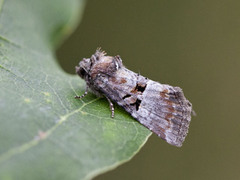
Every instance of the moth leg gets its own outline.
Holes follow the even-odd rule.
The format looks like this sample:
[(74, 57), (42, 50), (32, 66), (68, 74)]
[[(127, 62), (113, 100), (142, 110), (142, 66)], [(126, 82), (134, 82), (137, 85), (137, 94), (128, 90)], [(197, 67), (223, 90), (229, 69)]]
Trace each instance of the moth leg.
[(88, 94), (88, 87), (87, 85), (84, 93), (85, 94), (83, 94), (80, 96), (75, 96), (75, 99), (81, 99)]
[(110, 108), (111, 112), (111, 117), (114, 118), (114, 106), (110, 99), (107, 97), (106, 97), (109, 103)]

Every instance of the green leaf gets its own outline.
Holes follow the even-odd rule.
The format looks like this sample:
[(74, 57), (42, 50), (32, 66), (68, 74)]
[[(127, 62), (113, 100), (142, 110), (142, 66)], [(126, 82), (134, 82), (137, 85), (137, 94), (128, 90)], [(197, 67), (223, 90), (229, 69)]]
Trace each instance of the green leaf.
[(0, 109), (0, 180), (25, 179), (42, 179), (90, 179), (95, 176), (111, 169), (132, 158), (144, 144), (151, 133), (127, 114), (120, 108), (116, 106), (115, 119), (110, 118), (109, 106), (106, 100), (98, 98), (94, 95), (90, 94), (82, 100), (76, 100), (73, 96), (83, 94), (86, 85), (79, 77), (67, 74), (56, 63), (54, 51), (61, 40), (74, 29), (83, 10), (85, 1), (75, 0), (43, 0), (39, 1), (27, 0), (9, 0), (0, 2)]

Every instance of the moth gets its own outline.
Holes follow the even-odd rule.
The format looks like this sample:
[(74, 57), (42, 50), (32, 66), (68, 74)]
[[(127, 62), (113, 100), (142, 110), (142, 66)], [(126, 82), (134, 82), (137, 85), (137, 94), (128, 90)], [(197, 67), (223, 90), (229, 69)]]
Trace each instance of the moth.
[(184, 140), (188, 132), (189, 125), (191, 120), (192, 105), (185, 97), (181, 88), (159, 83), (151, 80), (137, 73), (135, 73), (129, 70), (123, 65), (122, 60), (119, 55), (115, 56), (107, 56), (105, 52), (98, 48), (95, 53), (89, 58), (83, 58), (83, 60), (79, 62), (79, 66), (76, 66), (76, 72), (86, 83), (86, 89), (84, 95), (74, 97), (78, 99), (82, 98), (87, 94), (89, 89), (98, 96), (106, 97), (110, 105), (111, 115), (114, 118), (114, 109), (113, 102), (124, 108), (134, 118), (147, 128), (170, 144), (179, 147), (181, 147)]

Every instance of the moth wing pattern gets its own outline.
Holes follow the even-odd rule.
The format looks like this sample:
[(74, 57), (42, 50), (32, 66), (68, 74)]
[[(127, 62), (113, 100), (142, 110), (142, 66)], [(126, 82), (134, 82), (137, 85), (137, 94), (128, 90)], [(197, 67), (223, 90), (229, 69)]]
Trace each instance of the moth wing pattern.
[[(169, 144), (181, 147), (184, 140), (187, 134), (189, 126), (191, 119), (192, 105), (185, 97), (181, 89), (181, 88), (159, 83), (151, 80), (149, 80), (142, 76), (135, 73), (131, 73), (127, 72), (127, 70), (117, 72), (117, 76), (111, 77), (106, 82), (101, 84), (100, 87), (104, 86), (101, 90), (106, 96), (121, 106), (142, 124), (160, 137), (168, 142)], [(106, 79), (104, 78), (100, 81), (102, 82)]]
[(149, 80), (146, 88), (142, 96), (144, 97), (141, 102), (138, 112), (133, 112), (132, 116), (135, 116), (139, 121), (142, 124), (148, 128), (153, 132), (163, 139), (167, 141), (169, 144), (181, 147), (184, 140), (188, 132), (189, 125), (191, 120), (192, 106), (190, 102), (185, 98), (181, 88), (177, 87), (173, 87), (168, 85), (162, 84)]

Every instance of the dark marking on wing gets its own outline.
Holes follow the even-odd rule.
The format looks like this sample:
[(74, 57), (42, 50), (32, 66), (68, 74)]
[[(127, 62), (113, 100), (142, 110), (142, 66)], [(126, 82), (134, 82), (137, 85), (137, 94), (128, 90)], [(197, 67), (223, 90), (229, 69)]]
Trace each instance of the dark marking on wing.
[(147, 84), (142, 86), (138, 84), (137, 85), (136, 87), (137, 91), (144, 92), (145, 88), (146, 90)]
[(132, 96), (129, 94), (125, 95), (122, 99), (125, 99)]
[(147, 84), (142, 85), (137, 83), (136, 87), (131, 91), (132, 93), (137, 94), (135, 93), (139, 92), (143, 93), (147, 86)]
[(139, 109), (140, 103), (141, 105), (141, 100), (137, 99), (136, 102), (129, 104), (132, 105), (136, 105), (136, 111), (140, 110)]

